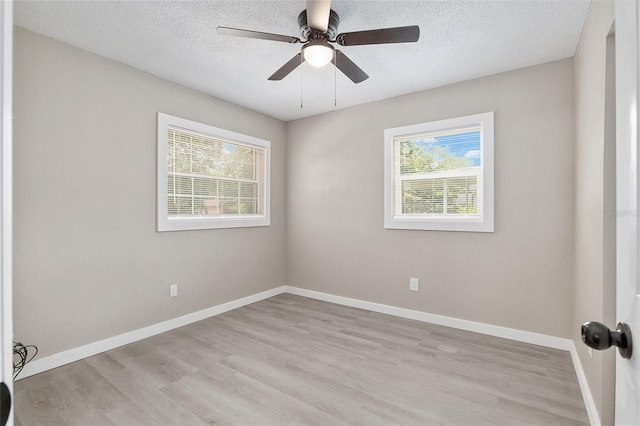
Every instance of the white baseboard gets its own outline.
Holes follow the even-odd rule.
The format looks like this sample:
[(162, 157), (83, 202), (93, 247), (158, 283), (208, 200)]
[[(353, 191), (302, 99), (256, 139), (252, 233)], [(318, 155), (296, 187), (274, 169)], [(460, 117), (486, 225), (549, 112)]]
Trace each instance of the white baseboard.
[(289, 286), (285, 286), (285, 292), (315, 299), (395, 316), (464, 330), (547, 347), (557, 349), (569, 351), (573, 342), (569, 339), (546, 335), (498, 326), (418, 311), (355, 299)]
[(18, 380), (73, 362), (131, 343), (180, 327), (214, 316), (284, 293), (286, 286), (281, 286), (276, 288), (225, 303), (146, 327), (65, 351), (43, 358), (34, 360), (26, 365), (20, 374)]
[(571, 341), (570, 352), (574, 367), (578, 380), (591, 426), (601, 426), (600, 418), (591, 392), (587, 381), (586, 376), (575, 345), (573, 341)]

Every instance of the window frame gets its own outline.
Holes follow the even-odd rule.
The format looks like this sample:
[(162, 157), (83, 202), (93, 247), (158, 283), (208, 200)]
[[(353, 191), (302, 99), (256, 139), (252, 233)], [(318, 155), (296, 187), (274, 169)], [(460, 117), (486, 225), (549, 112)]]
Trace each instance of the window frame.
[[(483, 113), (392, 128), (384, 130), (384, 229), (423, 230), (481, 232), (494, 232), (494, 112)], [(394, 185), (396, 177), (396, 166), (395, 139), (434, 133), (454, 131), (480, 125), (481, 154), (482, 210), (482, 218), (459, 217), (438, 217), (434, 215), (413, 215), (406, 217), (394, 214), (396, 209), (396, 195), (394, 191)]]
[[(271, 142), (267, 140), (242, 134), (228, 130), (159, 112), (157, 116), (157, 232), (252, 227), (270, 226), (270, 208)], [(264, 215), (191, 218), (168, 218), (168, 169), (167, 165), (168, 131), (171, 127), (207, 136), (218, 140), (264, 150), (265, 154), (264, 177)]]

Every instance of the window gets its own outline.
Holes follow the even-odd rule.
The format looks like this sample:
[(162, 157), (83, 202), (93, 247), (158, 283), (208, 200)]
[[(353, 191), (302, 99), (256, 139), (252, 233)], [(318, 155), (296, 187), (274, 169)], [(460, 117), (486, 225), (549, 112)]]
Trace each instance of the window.
[(168, 231), (260, 226), (269, 226), (270, 156), (270, 142), (207, 125), (160, 113), (158, 118), (157, 231)]
[(385, 129), (385, 229), (400, 229), (493, 232), (493, 112), (389, 129)]

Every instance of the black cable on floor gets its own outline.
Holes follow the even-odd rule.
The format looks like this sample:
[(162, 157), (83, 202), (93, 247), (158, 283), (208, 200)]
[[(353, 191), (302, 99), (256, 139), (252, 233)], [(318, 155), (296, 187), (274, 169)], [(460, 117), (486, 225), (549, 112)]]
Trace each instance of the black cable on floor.
[[(34, 345), (23, 345), (22, 343), (13, 341), (13, 345), (14, 361), (13, 366), (14, 372), (13, 379), (15, 380), (26, 364), (32, 360), (36, 356), (38, 352), (38, 348)], [(15, 354), (20, 359), (16, 364), (15, 359), (16, 359)]]

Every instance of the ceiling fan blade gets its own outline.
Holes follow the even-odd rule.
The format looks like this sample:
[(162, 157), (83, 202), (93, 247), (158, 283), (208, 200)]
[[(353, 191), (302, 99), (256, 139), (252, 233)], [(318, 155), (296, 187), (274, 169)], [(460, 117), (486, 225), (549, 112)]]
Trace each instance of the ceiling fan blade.
[(340, 51), (336, 49), (334, 58), (332, 61), (337, 68), (356, 84), (366, 80), (369, 76), (360, 68), (345, 55)]
[(299, 53), (296, 55), (286, 63), (279, 69), (268, 78), (268, 80), (277, 81), (281, 80), (289, 74), (303, 62), (302, 53)]
[(410, 26), (370, 30), (345, 33), (339, 34), (336, 39), (337, 43), (343, 46), (365, 45), (378, 44), (395, 43), (414, 42), (418, 41), (420, 34), (419, 25)]
[(224, 35), (266, 40), (277, 41), (292, 43), (298, 43), (302, 41), (299, 38), (291, 36), (282, 35), (248, 30), (225, 27), (219, 26), (217, 29), (218, 34)]
[(331, 0), (307, 0), (306, 4), (307, 22), (312, 29), (326, 32), (328, 28)]

